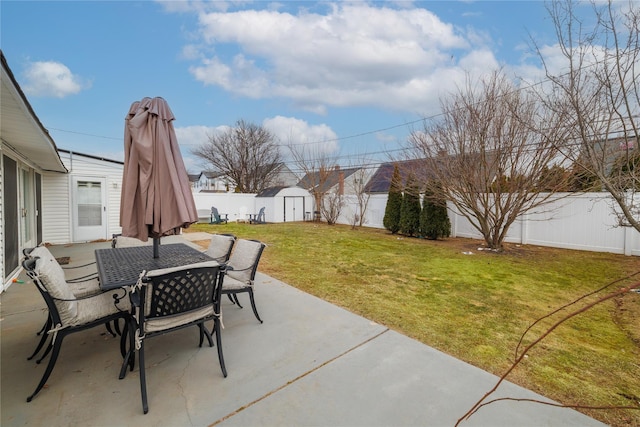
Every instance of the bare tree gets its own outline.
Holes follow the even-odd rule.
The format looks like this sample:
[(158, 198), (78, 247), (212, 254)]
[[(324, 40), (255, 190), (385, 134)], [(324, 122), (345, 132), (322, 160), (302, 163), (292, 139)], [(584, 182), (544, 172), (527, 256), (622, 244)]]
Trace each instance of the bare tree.
[(326, 220), (328, 225), (332, 225), (336, 224), (343, 208), (345, 204), (344, 194), (336, 188), (333, 188), (326, 192), (322, 200), (321, 207), (321, 211), (322, 215)]
[(344, 205), (343, 189), (340, 184), (340, 173), (336, 159), (324, 151), (318, 145), (315, 149), (309, 145), (298, 145), (290, 143), (289, 148), (294, 161), (297, 166), (305, 175), (299, 184), (309, 191), (314, 198), (316, 209), (325, 219), (329, 225), (335, 224), (339, 216)]
[(549, 201), (553, 193), (541, 193), (539, 189), (546, 170), (556, 159), (554, 133), (540, 134), (538, 127), (544, 125), (556, 129), (557, 116), (546, 116), (534, 96), (516, 88), (501, 72), (497, 71), (480, 81), (475, 88), (469, 78), (465, 86), (449, 97), (441, 99), (441, 115), (429, 122), (425, 122), (423, 131), (413, 131), (409, 141), (411, 150), (416, 158), (424, 158), (423, 171), (417, 175), (434, 195), (450, 201), (455, 207), (482, 235), (489, 248), (500, 251), (509, 228), (520, 215)]
[(368, 181), (371, 176), (371, 171), (367, 166), (363, 166), (366, 160), (362, 159), (359, 163), (361, 165), (356, 168), (357, 169), (351, 176), (348, 193), (353, 195), (355, 199), (355, 208), (352, 213), (350, 220), (352, 228), (361, 227), (365, 224), (368, 205), (371, 194), (367, 190), (367, 185)]
[(603, 188), (610, 193), (615, 201), (614, 209), (619, 216), (620, 224), (630, 225), (640, 232), (640, 153), (639, 149), (640, 137), (639, 123), (640, 111), (640, 7), (637, 2), (610, 2), (603, 6), (598, 2), (592, 2), (594, 24), (585, 29), (585, 19), (577, 14), (578, 4), (570, 0), (552, 2), (547, 7), (555, 27), (559, 49), (567, 67), (559, 71), (553, 69), (542, 48), (533, 41), (534, 47), (543, 63), (551, 88), (545, 92), (545, 86), (540, 86), (540, 92), (547, 108), (566, 117), (565, 127), (566, 137), (560, 148), (565, 156), (574, 161), (586, 175), (596, 177)]
[(268, 187), (277, 174), (281, 161), (281, 157), (276, 137), (263, 127), (239, 119), (234, 127), (223, 133), (215, 135), (208, 135), (209, 141), (193, 150), (193, 154), (203, 159), (213, 166), (214, 170), (223, 173), (236, 185), (236, 192), (245, 193), (256, 193)]

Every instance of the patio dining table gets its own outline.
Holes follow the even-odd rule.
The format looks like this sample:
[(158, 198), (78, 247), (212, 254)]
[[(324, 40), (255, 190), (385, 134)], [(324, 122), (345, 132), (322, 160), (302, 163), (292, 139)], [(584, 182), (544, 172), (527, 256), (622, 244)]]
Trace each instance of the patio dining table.
[(104, 291), (130, 286), (136, 283), (142, 271), (149, 271), (159, 269), (176, 267), (184, 265), (213, 260), (213, 258), (188, 245), (181, 243), (161, 245), (159, 258), (153, 258), (153, 246), (141, 246), (117, 248), (99, 249), (95, 251), (100, 288)]

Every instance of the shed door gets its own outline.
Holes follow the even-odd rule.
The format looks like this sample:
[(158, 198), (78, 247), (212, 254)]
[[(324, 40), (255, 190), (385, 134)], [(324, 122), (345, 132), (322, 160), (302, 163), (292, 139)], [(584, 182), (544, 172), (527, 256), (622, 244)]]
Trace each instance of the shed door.
[(106, 209), (106, 179), (91, 177), (93, 178), (73, 177), (72, 183), (73, 187), (73, 241), (78, 242), (89, 241), (107, 238)]
[(284, 196), (284, 222), (300, 221), (304, 221), (304, 214), (305, 210), (304, 203), (304, 197), (298, 196)]

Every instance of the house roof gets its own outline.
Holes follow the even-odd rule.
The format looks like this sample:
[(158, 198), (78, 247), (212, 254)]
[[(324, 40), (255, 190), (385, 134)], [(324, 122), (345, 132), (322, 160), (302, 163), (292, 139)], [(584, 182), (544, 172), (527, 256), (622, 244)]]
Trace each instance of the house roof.
[[(403, 187), (406, 184), (408, 176), (412, 173), (417, 183), (424, 183), (437, 177), (432, 168), (440, 165), (446, 168), (446, 162), (457, 159), (457, 155), (445, 155), (427, 159), (415, 159), (402, 161), (383, 163), (372, 176), (365, 187), (365, 192), (372, 193), (388, 193), (390, 188), (393, 175), (394, 165), (398, 165)], [(489, 151), (483, 154), (477, 153), (466, 153), (463, 159), (464, 164), (469, 164), (473, 165), (481, 162), (491, 168), (495, 168), (497, 158), (495, 152)], [(483, 179), (478, 183), (481, 187), (487, 180)], [(447, 172), (443, 171), (442, 175), (446, 176)], [(490, 172), (495, 175), (495, 169)]]
[(80, 156), (97, 160), (108, 162), (115, 163), (115, 164), (124, 165), (124, 162), (122, 161), (115, 160), (98, 156), (68, 150), (64, 149), (58, 149), (59, 152), (68, 153), (71, 155), (76, 156)]
[(297, 186), (307, 189), (315, 188), (322, 184), (322, 188), (317, 189), (321, 192), (327, 191), (338, 184), (342, 174), (342, 179), (345, 179), (359, 170), (361, 168), (350, 168), (346, 169), (336, 168), (327, 172), (327, 176), (321, 184), (320, 172), (318, 171), (306, 174), (299, 182)]
[(405, 184), (410, 173), (413, 173), (416, 178), (420, 183), (422, 179), (427, 179), (429, 174), (425, 165), (425, 161), (421, 159), (404, 161), (383, 163), (374, 173), (368, 182), (365, 187), (365, 192), (372, 193), (388, 193), (390, 188), (394, 169), (394, 165), (398, 165), (403, 185)]
[(69, 173), (61, 160), (55, 143), (36, 115), (10, 68), (2, 51), (0, 51), (2, 65), (1, 80), (0, 115), (2, 119), (0, 125), (0, 136), (5, 143), (11, 147), (18, 153), (31, 161), (42, 170), (64, 173)]
[(205, 171), (202, 173), (206, 176), (204, 177), (211, 179), (220, 177), (225, 175), (221, 172)]

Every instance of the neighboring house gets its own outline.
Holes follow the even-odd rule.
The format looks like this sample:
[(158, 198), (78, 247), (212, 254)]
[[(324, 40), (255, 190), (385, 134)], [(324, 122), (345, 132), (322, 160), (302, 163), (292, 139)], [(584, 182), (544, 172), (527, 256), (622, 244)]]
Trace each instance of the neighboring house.
[(281, 163), (277, 168), (277, 173), (275, 177), (268, 183), (267, 187), (291, 187), (296, 186), (299, 181), (299, 177), (294, 173), (292, 172), (290, 168), (283, 163)]
[(51, 218), (49, 210), (42, 203), (47, 181), (50, 177), (67, 177), (68, 172), (59, 155), (55, 143), (36, 115), (10, 69), (2, 51), (0, 50), (1, 63), (0, 114), (0, 153), (2, 157), (1, 168), (0, 214), (3, 224), (0, 236), (0, 252), (2, 256), (2, 284), (0, 291), (6, 289), (20, 270), (20, 254), (24, 248), (35, 246), (43, 241), (43, 224)]
[(188, 174), (189, 181), (190, 187), (192, 191), (196, 191), (196, 186), (200, 176), (199, 174)]
[(54, 244), (62, 244), (72, 242), (84, 242), (111, 238), (113, 234), (120, 233), (120, 207), (122, 180), (124, 164), (123, 162), (96, 156), (59, 149), (60, 158), (69, 171), (68, 175), (57, 175), (46, 173), (43, 185), (43, 207), (48, 214), (43, 229), (43, 241)]
[(337, 193), (343, 195), (355, 194), (358, 188), (360, 188), (361, 180), (367, 180), (368, 174), (366, 170), (361, 168), (354, 168), (342, 169), (336, 165), (333, 169), (326, 171), (319, 171), (308, 173), (298, 182), (298, 186), (308, 190), (312, 193), (321, 194), (325, 194), (331, 192)]
[(202, 171), (199, 176), (194, 186), (194, 191), (197, 192), (203, 191), (210, 192), (226, 192), (233, 191), (234, 187), (223, 173), (207, 171)]
[[(220, 172), (202, 171), (198, 177), (192, 188), (194, 192), (235, 192), (235, 187), (233, 181), (224, 174)], [(273, 187), (289, 187), (294, 186), (298, 183), (299, 179), (283, 162), (277, 168), (275, 176), (270, 181), (265, 184), (266, 188)]]
[(365, 187), (365, 192), (372, 194), (388, 194), (390, 187), (395, 165), (397, 165), (400, 173), (403, 188), (409, 175), (413, 173), (420, 183), (429, 178), (426, 169), (425, 160), (417, 160), (412, 160), (384, 163), (379, 166), (377, 170), (372, 174)]

